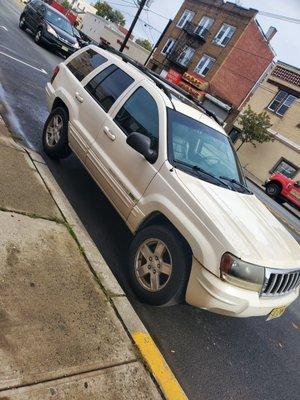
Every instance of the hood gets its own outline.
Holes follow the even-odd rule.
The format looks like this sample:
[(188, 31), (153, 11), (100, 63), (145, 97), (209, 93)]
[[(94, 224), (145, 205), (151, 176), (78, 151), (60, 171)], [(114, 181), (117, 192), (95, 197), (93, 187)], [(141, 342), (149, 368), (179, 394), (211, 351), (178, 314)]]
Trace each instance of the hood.
[(76, 43), (77, 41), (76, 37), (74, 35), (70, 34), (59, 28), (51, 23), (50, 24), (47, 20), (47, 24), (51, 26), (55, 31), (59, 37), (62, 41), (66, 41), (68, 43), (66, 44), (71, 44), (71, 45)]
[(177, 169), (176, 172), (178, 177), (193, 196), (202, 211), (208, 215), (212, 223), (211, 230), (218, 231), (217, 236), (221, 237), (221, 241), (228, 244), (229, 248), (224, 251), (230, 251), (236, 256), (247, 262), (268, 267), (280, 268), (287, 269), (300, 268), (300, 246), (292, 236), (255, 195), (244, 194), (232, 191), (210, 183), (206, 182)]

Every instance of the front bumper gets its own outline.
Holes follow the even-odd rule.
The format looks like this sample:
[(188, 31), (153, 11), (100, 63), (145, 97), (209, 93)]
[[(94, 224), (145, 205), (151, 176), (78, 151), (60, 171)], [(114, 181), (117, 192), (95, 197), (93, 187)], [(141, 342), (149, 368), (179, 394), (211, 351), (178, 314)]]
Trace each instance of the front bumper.
[(191, 305), (211, 311), (219, 314), (236, 317), (264, 316), (269, 314), (274, 308), (289, 305), (299, 296), (299, 288), (284, 296), (264, 297), (260, 297), (258, 293), (231, 285), (217, 277), (204, 268), (197, 260), (193, 258), (192, 270), (188, 284), (186, 295), (186, 301)]
[(53, 50), (57, 52), (62, 53), (66, 55), (72, 55), (75, 51), (79, 50), (78, 49), (71, 46), (52, 35), (50, 34), (47, 31), (43, 33), (43, 42)]

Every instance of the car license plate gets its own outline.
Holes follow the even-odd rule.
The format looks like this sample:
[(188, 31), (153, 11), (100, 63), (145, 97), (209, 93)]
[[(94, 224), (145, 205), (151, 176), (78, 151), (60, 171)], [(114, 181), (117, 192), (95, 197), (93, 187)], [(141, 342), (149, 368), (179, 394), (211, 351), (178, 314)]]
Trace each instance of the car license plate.
[(62, 50), (64, 51), (68, 51), (68, 47), (64, 46), (62, 46)]
[(283, 314), (287, 307), (285, 306), (281, 306), (283, 307), (278, 307), (273, 309), (270, 313), (267, 319), (267, 321), (269, 321), (273, 319), (278, 318)]

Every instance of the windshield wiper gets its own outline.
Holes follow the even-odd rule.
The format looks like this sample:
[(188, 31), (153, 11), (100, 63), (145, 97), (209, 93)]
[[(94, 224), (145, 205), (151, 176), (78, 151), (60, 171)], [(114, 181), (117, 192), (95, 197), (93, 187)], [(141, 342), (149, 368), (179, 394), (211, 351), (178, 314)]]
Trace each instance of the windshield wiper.
[(192, 165), (183, 161), (174, 159), (173, 161), (176, 163), (180, 164), (189, 168), (196, 172), (199, 177), (201, 178), (203, 177), (199, 174), (203, 174), (213, 179), (224, 187), (228, 188), (228, 189), (232, 190), (232, 188), (231, 186), (227, 184), (219, 178), (212, 174), (206, 171), (200, 167), (196, 165)]
[(229, 178), (224, 176), (220, 176), (219, 178), (230, 182), (242, 188), (248, 192), (249, 194), (253, 194), (253, 193), (248, 187), (236, 180), (232, 178)]

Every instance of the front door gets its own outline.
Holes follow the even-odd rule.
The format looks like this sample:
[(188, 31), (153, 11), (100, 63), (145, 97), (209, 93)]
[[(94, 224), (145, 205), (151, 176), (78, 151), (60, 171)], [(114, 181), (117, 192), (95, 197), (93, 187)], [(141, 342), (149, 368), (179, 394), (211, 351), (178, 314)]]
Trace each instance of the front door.
[(131, 148), (126, 142), (128, 135), (133, 132), (139, 132), (150, 137), (152, 142), (152, 146), (158, 150), (160, 123), (159, 109), (163, 111), (164, 107), (159, 107), (159, 99), (156, 99), (148, 92), (146, 83), (142, 86), (137, 86), (122, 100), (120, 105), (110, 114), (106, 118), (95, 143), (89, 151), (87, 157), (87, 162), (92, 169), (92, 164), (97, 164), (100, 172), (98, 177), (101, 181), (101, 185), (106, 194), (124, 219), (127, 219), (132, 209), (140, 199), (163, 162), (161, 157), (153, 164), (148, 163), (143, 156)]

